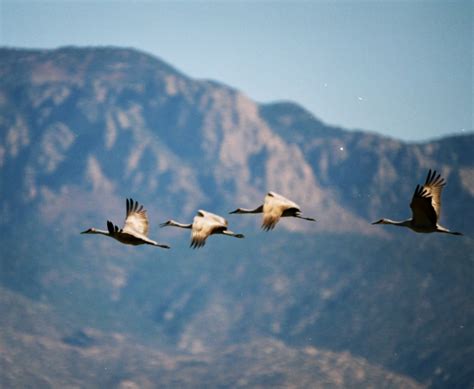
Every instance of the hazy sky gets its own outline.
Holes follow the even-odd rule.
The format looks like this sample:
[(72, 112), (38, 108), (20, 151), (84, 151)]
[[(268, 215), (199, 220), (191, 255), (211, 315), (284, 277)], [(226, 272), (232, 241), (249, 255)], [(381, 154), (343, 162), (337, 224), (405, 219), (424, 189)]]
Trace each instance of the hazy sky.
[(301, 104), (326, 123), (374, 131), (407, 140), (422, 140), (449, 134), (473, 131), (473, 1), (379, 1), (361, 2), (321, 1), (293, 2), (277, 1), (216, 2), (106, 1), (42, 1), (0, 0), (0, 45), (7, 46), (53, 48), (66, 45), (112, 45), (138, 48), (159, 57), (192, 77), (213, 79), (235, 87), (257, 101), (293, 100)]

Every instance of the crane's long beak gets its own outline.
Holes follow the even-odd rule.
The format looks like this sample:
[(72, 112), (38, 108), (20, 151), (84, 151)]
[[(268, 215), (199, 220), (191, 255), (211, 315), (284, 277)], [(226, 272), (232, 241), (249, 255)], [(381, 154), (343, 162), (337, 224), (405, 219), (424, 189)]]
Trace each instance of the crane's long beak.
[(382, 224), (383, 220), (383, 219), (370, 223), (373, 225), (378, 224)]

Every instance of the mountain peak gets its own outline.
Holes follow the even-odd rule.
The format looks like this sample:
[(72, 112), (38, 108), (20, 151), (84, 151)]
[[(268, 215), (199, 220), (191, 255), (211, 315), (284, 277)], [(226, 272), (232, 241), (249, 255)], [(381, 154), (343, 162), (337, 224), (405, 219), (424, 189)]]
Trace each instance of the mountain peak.
[(289, 101), (279, 101), (260, 105), (260, 111), (261, 115), (269, 124), (273, 128), (282, 136), (289, 141), (296, 136), (300, 135), (304, 137), (311, 136), (340, 136), (345, 132), (338, 128), (332, 127), (325, 124), (312, 113), (297, 103)]
[(67, 46), (56, 49), (22, 49), (0, 48), (0, 56), (3, 60), (1, 68), (3, 79), (0, 84), (8, 82), (12, 77), (29, 75), (33, 81), (38, 84), (62, 81), (76, 83), (86, 82), (86, 78), (93, 80), (99, 78), (115, 79), (124, 82), (134, 82), (151, 78), (169, 76), (187, 79), (187, 77), (169, 64), (151, 55), (135, 49), (104, 46), (105, 47), (84, 47)]
[[(0, 316), (8, 331), (0, 334), (0, 343), (6, 344), (7, 368), (0, 371), (0, 381), (10, 387), (30, 385), (26, 379), (62, 387), (67, 381), (85, 387), (139, 387), (166, 386), (165, 373), (176, 386), (176, 375), (186, 371), (183, 383), (205, 382), (207, 386), (238, 382), (242, 386), (310, 386), (322, 378), (322, 385), (380, 387), (415, 387), (419, 384), (372, 367), (371, 362), (417, 379), (428, 386), (473, 387), (468, 324), (473, 322), (470, 295), (465, 291), (472, 290), (472, 243), (468, 237), (452, 237), (371, 226), (370, 222), (383, 217), (404, 218), (410, 215), (409, 203), (416, 185), (424, 182), (428, 169), (437, 169), (448, 182), (443, 192), (442, 225), (471, 235), (474, 189), (473, 136), (447, 138), (441, 141), (410, 144), (380, 136), (330, 127), (293, 102), (260, 105), (235, 90), (221, 84), (191, 79), (154, 57), (132, 49), (67, 47), (56, 50), (0, 50), (0, 245), (1, 249), (0, 304), (5, 286), (37, 300), (48, 309), (12, 295), (3, 301), (10, 314)], [(127, 247), (104, 237), (84, 237), (78, 233), (89, 226), (104, 228), (108, 219), (119, 224), (124, 219), (125, 199), (132, 197), (146, 207), (151, 236), (174, 247), (164, 254), (149, 247)], [(214, 236), (204, 250), (187, 250), (189, 235), (175, 229), (158, 229), (159, 223), (169, 219), (190, 222), (198, 208), (227, 216), (231, 230), (245, 233), (245, 241)], [(316, 223), (284, 217), (270, 234), (259, 230), (263, 215), (227, 215), (232, 209), (258, 207), (270, 189), (300, 204), (302, 214), (318, 219)], [(37, 332), (24, 334), (29, 325), (40, 326)], [(94, 382), (74, 380), (72, 371)], [(187, 355), (166, 355), (166, 347)], [(25, 315), (17, 306), (24, 306), (31, 315)], [(141, 348), (135, 336), (149, 346)], [(197, 367), (204, 380), (196, 379)]]
[[(192, 80), (157, 58), (134, 49), (110, 47), (64, 47), (56, 50), (34, 50), (0, 49), (0, 56), (7, 59), (0, 64), (2, 135), (0, 147), (0, 172), (5, 180), (17, 168), (18, 187), (26, 191), (19, 197), (12, 193), (9, 200), (16, 203), (19, 198), (39, 200), (41, 192), (63, 196), (65, 188), (95, 193), (99, 186), (90, 184), (90, 162), (92, 160), (106, 188), (124, 188), (125, 197), (135, 193), (145, 200), (163, 196), (171, 209), (177, 211), (173, 193), (179, 193), (186, 206), (178, 207), (188, 217), (196, 206), (214, 205), (218, 211), (245, 200), (241, 207), (260, 201), (268, 190), (274, 190), (294, 200), (324, 222), (310, 227), (315, 230), (374, 232), (366, 222), (383, 211), (382, 205), (390, 205), (399, 213), (410, 211), (407, 206), (415, 181), (405, 184), (403, 177), (416, 173), (416, 179), (424, 175), (428, 166), (444, 172), (448, 181), (463, 193), (468, 193), (466, 175), (473, 161), (464, 142), (438, 142), (431, 147), (406, 144), (375, 135), (348, 131), (327, 125), (297, 103), (285, 101), (259, 105), (236, 90), (216, 82)], [(308, 224), (287, 222), (281, 224), (283, 228), (308, 230)], [(83, 182), (68, 173), (69, 169), (82, 172)], [(446, 215), (452, 215), (455, 202), (448, 202)], [(403, 190), (395, 197), (391, 188), (396, 184)], [(402, 154), (410, 166), (398, 162)], [(0, 196), (10, 197), (5, 191)]]

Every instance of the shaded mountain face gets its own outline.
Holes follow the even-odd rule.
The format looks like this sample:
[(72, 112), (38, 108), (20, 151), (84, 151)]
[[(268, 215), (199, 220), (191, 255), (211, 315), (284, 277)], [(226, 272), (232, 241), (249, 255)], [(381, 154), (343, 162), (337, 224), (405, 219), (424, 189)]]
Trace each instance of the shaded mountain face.
[(370, 220), (375, 220), (381, 215), (394, 215), (387, 217), (402, 220), (411, 216), (409, 205), (415, 186), (424, 183), (428, 169), (435, 169), (445, 177), (448, 183), (443, 194), (443, 216), (441, 222), (447, 225), (454, 224), (457, 229), (472, 231), (472, 224), (462, 215), (473, 214), (472, 189), (474, 175), (472, 151), (474, 144), (474, 135), (456, 136), (419, 144), (407, 143), (361, 131), (345, 131), (340, 128), (326, 125), (297, 105), (290, 103), (278, 103), (260, 106), (260, 113), (273, 130), (288, 142), (298, 145), (313, 171), (323, 189), (332, 189), (335, 197), (340, 204), (358, 216)]
[[(474, 372), (466, 362), (473, 357), (472, 321), (472, 225), (474, 186), (473, 134), (416, 144), (410, 144), (368, 133), (341, 129), (324, 124), (300, 106), (287, 102), (259, 105), (237, 91), (215, 82), (190, 79), (164, 62), (135, 50), (112, 48), (65, 48), (52, 51), (0, 49), (0, 224), (2, 251), (1, 286), (15, 291), (8, 309), (13, 312), (22, 295), (57, 312), (55, 331), (44, 325), (33, 334), (35, 347), (51, 346), (51, 354), (81, 352), (71, 363), (89, 367), (94, 349), (106, 347), (116, 357), (118, 350), (132, 350), (136, 362), (142, 353), (174, 373), (176, 352), (190, 354), (189, 372), (199, 371), (203, 384), (238, 380), (228, 370), (234, 357), (246, 371), (252, 355), (258, 355), (255, 374), (244, 378), (242, 386), (270, 386), (294, 381), (294, 368), (324, 371), (320, 378), (336, 384), (357, 381), (364, 387), (408, 387), (416, 382), (389, 381), (381, 367), (432, 386), (473, 386)], [(304, 214), (318, 218), (318, 222), (282, 220), (273, 233), (259, 233), (260, 216), (228, 216), (232, 229), (247, 234), (244, 241), (212, 236), (206, 248), (197, 252), (183, 249), (188, 245), (188, 232), (158, 229), (159, 223), (170, 218), (190, 222), (197, 208), (224, 214), (238, 207), (257, 207), (268, 190), (279, 192), (300, 204)], [(403, 219), (410, 216), (409, 203), (416, 184), (424, 182), (429, 167), (440, 171), (448, 182), (443, 194), (442, 225), (466, 233), (465, 238), (421, 235), (392, 227), (373, 226), (368, 222), (384, 217)], [(150, 238), (173, 245), (167, 254), (148, 247), (128, 248), (104, 237), (78, 236), (79, 231), (91, 226), (105, 228), (106, 219), (120, 224), (125, 214), (125, 197), (133, 197), (146, 206), (150, 220)], [(6, 322), (10, 350), (23, 350), (29, 339), (15, 333), (16, 320)], [(120, 336), (145, 344), (159, 338), (156, 348), (175, 351), (158, 356), (152, 348), (136, 349)], [(283, 361), (263, 351), (268, 348), (288, 357), (288, 366), (269, 372), (269, 366)], [(142, 387), (156, 379), (148, 367), (132, 380)], [(326, 376), (343, 364), (347, 375)], [(301, 385), (317, 378), (300, 371)], [(326, 361), (324, 366), (314, 364), (315, 354)], [(192, 373), (182, 374), (183, 386)]]
[(2, 50), (0, 103), (1, 121), (0, 156), (3, 214), (27, 205), (53, 219), (49, 204), (71, 201), (69, 197), (89, 199), (88, 208), (94, 203), (120, 206), (125, 196), (133, 195), (149, 206), (158, 208), (163, 217), (174, 215), (190, 217), (198, 207), (210, 207), (223, 213), (237, 207), (258, 205), (269, 190), (282, 193), (300, 204), (305, 212), (317, 216), (321, 223), (315, 226), (302, 223), (284, 223), (281, 227), (299, 230), (350, 231), (381, 232), (380, 228), (370, 227), (367, 222), (384, 215), (402, 219), (411, 215), (408, 205), (416, 185), (424, 180), (428, 168), (438, 169), (446, 178), (449, 186), (445, 189), (443, 223), (455, 229), (472, 231), (463, 215), (472, 211), (473, 182), (472, 135), (450, 138), (425, 144), (407, 144), (372, 134), (345, 131), (325, 125), (302, 108), (290, 103), (282, 103), (259, 106), (237, 91), (212, 82), (191, 80), (157, 59), (132, 50), (110, 49), (70, 49), (51, 51), (30, 51)]
[[(74, 385), (81, 387), (145, 388), (168, 387), (237, 387), (248, 388), (280, 386), (304, 387), (361, 388), (376, 387), (395, 388), (422, 388), (423, 386), (408, 378), (391, 373), (377, 366), (372, 366), (363, 359), (352, 356), (348, 353), (336, 353), (317, 349), (313, 347), (293, 348), (272, 338), (262, 338), (236, 345), (226, 347), (214, 353), (177, 353), (148, 344), (142, 344), (122, 333), (106, 333), (90, 327), (61, 338), (61, 333), (66, 330), (54, 327), (51, 323), (59, 321), (50, 307), (19, 296), (5, 289), (0, 289), (0, 308), (8, 315), (2, 315), (0, 322), (4, 331), (0, 331), (0, 341), (2, 348), (0, 355), (0, 365), (2, 369), (0, 380), (2, 387), (62, 387)], [(23, 322), (34, 323), (30, 328), (24, 328)]]

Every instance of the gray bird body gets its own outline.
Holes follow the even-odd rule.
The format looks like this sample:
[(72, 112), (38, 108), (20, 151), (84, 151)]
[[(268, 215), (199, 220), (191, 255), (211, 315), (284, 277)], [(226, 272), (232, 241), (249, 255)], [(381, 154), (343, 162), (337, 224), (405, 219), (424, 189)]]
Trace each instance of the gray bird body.
[(412, 198), (410, 205), (412, 212), (412, 218), (401, 221), (395, 221), (390, 219), (384, 218), (372, 223), (373, 224), (388, 224), (398, 226), (406, 227), (418, 233), (431, 233), (433, 232), (446, 233), (454, 235), (463, 235), (459, 232), (454, 232), (440, 225), (439, 221), (441, 213), (441, 192), (446, 183), (444, 179), (437, 172), (430, 169), (424, 185), (417, 185)]
[(267, 231), (274, 229), (281, 217), (294, 217), (311, 221), (317, 221), (313, 218), (305, 217), (301, 216), (301, 210), (299, 205), (281, 195), (274, 192), (268, 192), (264, 199), (264, 203), (255, 209), (249, 209), (239, 208), (229, 213), (232, 214), (246, 214), (263, 213), (263, 219), (261, 228)]
[(208, 237), (215, 234), (221, 234), (238, 238), (244, 238), (244, 235), (235, 233), (229, 230), (228, 229), (228, 223), (226, 219), (218, 215), (199, 209), (191, 224), (180, 223), (173, 220), (169, 220), (161, 224), (160, 227), (171, 226), (182, 228), (191, 229), (191, 240), (190, 247), (197, 248), (204, 246)]
[(126, 216), (123, 228), (121, 229), (110, 221), (107, 221), (107, 231), (94, 228), (91, 228), (80, 233), (83, 234), (99, 234), (111, 237), (124, 244), (133, 245), (139, 245), (146, 244), (169, 249), (169, 245), (164, 245), (148, 238), (148, 234), (149, 226), (148, 219), (145, 208), (132, 199), (126, 199)]

